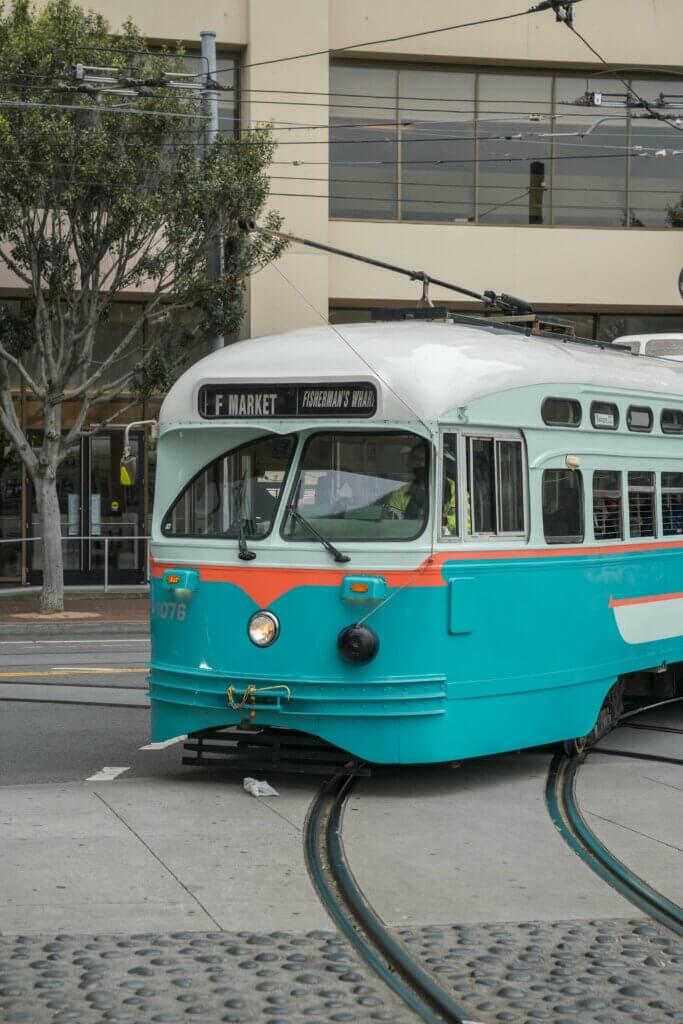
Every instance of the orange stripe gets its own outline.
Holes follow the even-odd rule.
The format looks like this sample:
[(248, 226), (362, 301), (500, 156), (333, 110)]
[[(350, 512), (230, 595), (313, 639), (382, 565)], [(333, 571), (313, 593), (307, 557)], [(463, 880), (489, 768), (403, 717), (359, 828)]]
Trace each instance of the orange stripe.
[(683, 599), (683, 592), (672, 593), (620, 599), (610, 599), (609, 604), (610, 608), (651, 603), (679, 599)]
[[(683, 541), (630, 544), (616, 546), (519, 549), (464, 550), (459, 548), (435, 553), (413, 569), (382, 571), (365, 571), (366, 575), (382, 575), (390, 588), (400, 587), (410, 580), (411, 586), (420, 587), (446, 586), (446, 582), (440, 571), (444, 563), (537, 558), (560, 558), (584, 556), (627, 554), (637, 552), (682, 549), (683, 545)], [(227, 566), (206, 566), (182, 563), (183, 568), (196, 568), (202, 581), (230, 583), (245, 591), (259, 607), (265, 607), (289, 591), (301, 586), (341, 586), (343, 579), (354, 570), (287, 567)], [(160, 578), (167, 569), (178, 569), (179, 563), (161, 563), (151, 558), (151, 573), (154, 578)]]
[[(289, 591), (301, 586), (341, 586), (349, 571), (338, 570), (279, 567), (208, 566), (195, 565), (191, 566), (183, 564), (183, 568), (196, 568), (203, 582), (226, 582), (237, 586), (250, 596), (260, 607), (265, 607)], [(417, 569), (397, 570), (381, 573), (390, 588), (400, 587), (413, 576), (412, 586), (445, 586), (446, 582), (441, 574), (440, 567), (427, 559)], [(177, 568), (177, 564), (152, 561), (151, 569), (153, 578), (160, 578), (166, 570)], [(366, 575), (378, 575), (369, 571)]]

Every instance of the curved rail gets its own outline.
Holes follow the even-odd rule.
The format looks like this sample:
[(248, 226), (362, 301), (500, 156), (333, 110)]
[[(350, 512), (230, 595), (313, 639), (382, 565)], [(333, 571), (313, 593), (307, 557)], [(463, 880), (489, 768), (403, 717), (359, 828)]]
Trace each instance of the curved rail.
[(469, 1015), (431, 977), (409, 954), (405, 948), (390, 932), (366, 899), (354, 878), (346, 860), (341, 833), (341, 824), (344, 806), (354, 784), (354, 778), (335, 778), (321, 788), (309, 809), (305, 830), (305, 850), (308, 869), (321, 900), (334, 921), (358, 953), (372, 968), (383, 982), (409, 1006), (426, 1024), (468, 1024)]
[(576, 776), (584, 758), (568, 758), (563, 754), (557, 754), (551, 763), (546, 785), (546, 800), (552, 820), (570, 848), (574, 850), (595, 873), (643, 912), (668, 928), (679, 936), (683, 936), (683, 910), (654, 889), (617, 859), (592, 831), (582, 816), (577, 803), (575, 793)]

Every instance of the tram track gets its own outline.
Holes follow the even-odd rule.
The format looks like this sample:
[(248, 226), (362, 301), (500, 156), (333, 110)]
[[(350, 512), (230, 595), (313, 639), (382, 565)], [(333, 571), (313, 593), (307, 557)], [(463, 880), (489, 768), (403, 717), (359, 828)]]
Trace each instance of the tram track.
[(556, 754), (551, 762), (546, 783), (546, 801), (552, 821), (568, 845), (595, 873), (645, 914), (667, 928), (679, 937), (683, 937), (683, 909), (669, 900), (623, 864), (594, 833), (581, 813), (576, 796), (576, 782), (581, 766), (592, 752), (601, 753), (681, 764), (682, 760), (595, 747), (578, 757), (569, 758), (564, 754)]
[(341, 831), (344, 808), (355, 782), (354, 778), (337, 776), (323, 785), (310, 805), (305, 828), (305, 851), (308, 870), (321, 901), (336, 924), (362, 959), (373, 969), (378, 976), (420, 1019), (428, 1024), (478, 1024), (431, 976), (409, 953), (401, 942), (394, 937), (368, 901), (355, 879), (346, 858)]

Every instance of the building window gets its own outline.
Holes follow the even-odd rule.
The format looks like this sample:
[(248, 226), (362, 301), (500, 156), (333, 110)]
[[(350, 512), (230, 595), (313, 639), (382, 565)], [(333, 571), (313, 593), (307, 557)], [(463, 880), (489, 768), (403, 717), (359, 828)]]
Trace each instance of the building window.
[(631, 471), (628, 475), (629, 509), (629, 530), (631, 538), (652, 537), (656, 536), (655, 501), (655, 474), (651, 472)]
[[(639, 228), (683, 228), (683, 198), (673, 141), (667, 146), (667, 127), (660, 121), (641, 117), (642, 111), (628, 105), (628, 90), (617, 80), (539, 73), (338, 62), (330, 68), (330, 215), (343, 218), (510, 224), (561, 224)], [(669, 104), (673, 115), (683, 102), (683, 81), (651, 78), (637, 81), (637, 92), (652, 105)], [(608, 91), (615, 94), (608, 107), (585, 105), (585, 94)], [(664, 153), (659, 160), (647, 158)]]
[(652, 409), (645, 407), (641, 407), (629, 406), (627, 416), (627, 423), (629, 431), (640, 432), (651, 432), (653, 424), (653, 420)]
[(663, 528), (663, 535), (666, 536), (683, 534), (683, 472), (662, 472), (661, 477), (661, 497)]
[(582, 543), (584, 539), (584, 513), (583, 482), (581, 472), (564, 469), (544, 470), (542, 481), (542, 506), (545, 541), (550, 544), (573, 543)]
[(581, 424), (581, 406), (578, 401), (564, 398), (545, 398), (542, 405), (542, 417), (545, 425), (577, 427)]
[(598, 470), (593, 473), (593, 515), (594, 535), (596, 540), (614, 540), (623, 538), (622, 499), (622, 472)]
[(683, 433), (683, 411), (675, 409), (663, 409), (661, 415), (660, 423), (662, 432), (668, 434), (678, 434)]
[(489, 437), (468, 437), (467, 442), (468, 517), (468, 533), (475, 535), (523, 535), (525, 531), (524, 497), (525, 493), (524, 466), (521, 439), (500, 439)]
[(592, 402), (590, 410), (591, 421), (594, 428), (598, 429), (615, 430), (619, 427), (619, 411), (617, 406), (613, 403), (599, 402)]

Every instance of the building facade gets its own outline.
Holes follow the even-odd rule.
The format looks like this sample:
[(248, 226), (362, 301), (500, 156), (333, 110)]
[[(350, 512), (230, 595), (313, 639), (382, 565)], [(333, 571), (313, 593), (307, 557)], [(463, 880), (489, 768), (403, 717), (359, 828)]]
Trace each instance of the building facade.
[[(679, 275), (683, 266), (683, 9), (677, 0), (609, 0), (575, 7), (576, 27), (607, 65), (549, 11), (445, 31), (432, 30), (516, 13), (510, 1), (434, 0), (424, 9), (398, 0), (208, 0), (199, 7), (153, 0), (132, 10), (129, 0), (98, 0), (113, 28), (130, 14), (153, 44), (182, 41), (190, 54), (198, 49), (200, 30), (211, 27), (217, 34), (219, 81), (232, 88), (222, 93), (222, 129), (239, 131), (240, 125), (272, 124), (278, 147), (271, 170), (271, 200), (293, 234), (429, 273), (477, 291), (491, 289), (524, 297), (539, 311), (570, 319), (581, 335), (609, 340), (623, 333), (683, 329)], [(137, 436), (145, 471), (132, 493), (117, 485), (122, 426), (85, 440), (62, 476), (62, 510), (68, 580), (83, 582), (101, 580), (106, 556), (111, 583), (143, 581), (153, 486), (153, 451)], [(293, 244), (279, 261), (250, 280), (244, 337), (309, 325), (369, 319), (379, 307), (414, 305), (422, 286), (382, 270)], [(31, 492), (16, 461), (0, 438), (0, 541), (0, 583), (37, 582), (40, 576)], [(105, 349), (123, 329), (138, 295), (124, 295), (99, 342)], [(480, 307), (434, 287), (429, 297), (437, 304), (465, 311)], [(21, 291), (0, 278), (0, 302), (21, 302)], [(127, 412), (125, 420), (154, 416), (158, 402)], [(22, 411), (29, 427), (33, 410), (27, 401)]]

